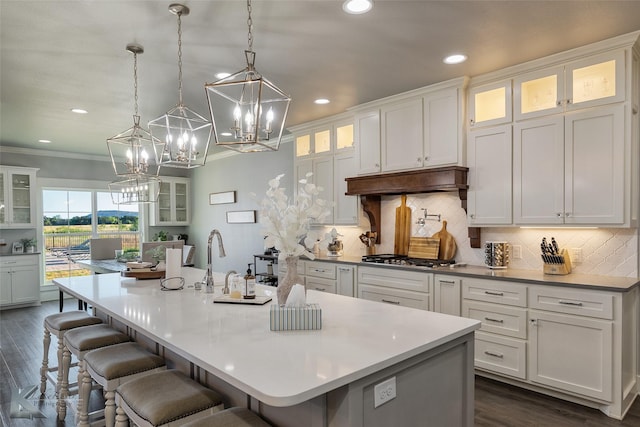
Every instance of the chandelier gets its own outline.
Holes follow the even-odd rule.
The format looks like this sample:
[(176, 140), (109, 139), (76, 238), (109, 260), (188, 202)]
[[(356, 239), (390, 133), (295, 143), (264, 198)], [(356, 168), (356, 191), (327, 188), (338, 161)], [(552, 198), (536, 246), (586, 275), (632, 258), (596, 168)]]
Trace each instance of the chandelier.
[(248, 23), (248, 50), (245, 50), (246, 68), (236, 73), (212, 83), (206, 83), (205, 88), (212, 120), (215, 140), (216, 145), (240, 152), (278, 151), (291, 98), (263, 76), (255, 68), (255, 53), (253, 49), (252, 18), (251, 0), (247, 0)]
[(159, 165), (181, 168), (193, 168), (205, 165), (211, 134), (211, 123), (205, 118), (184, 105), (182, 94), (182, 40), (181, 17), (189, 14), (189, 8), (180, 4), (170, 4), (169, 11), (177, 16), (178, 30), (178, 89), (179, 97), (178, 104), (172, 109), (163, 115), (153, 120), (148, 123), (150, 133), (165, 143), (163, 151), (158, 151), (157, 161)]
[(109, 184), (113, 202), (120, 204), (130, 204), (142, 202), (156, 202), (159, 191), (160, 180), (158, 177), (160, 166), (156, 163), (157, 151), (163, 149), (163, 143), (140, 126), (140, 117), (138, 113), (137, 55), (144, 52), (143, 46), (136, 44), (130, 44), (125, 48), (134, 55), (134, 104), (133, 127), (112, 137), (107, 139), (107, 145), (115, 173), (120, 179)]

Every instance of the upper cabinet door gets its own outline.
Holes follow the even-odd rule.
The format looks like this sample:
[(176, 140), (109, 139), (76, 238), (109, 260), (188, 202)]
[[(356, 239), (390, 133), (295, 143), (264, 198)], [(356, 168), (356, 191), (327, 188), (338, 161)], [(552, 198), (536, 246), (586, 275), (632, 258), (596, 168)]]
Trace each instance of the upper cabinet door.
[(564, 67), (560, 66), (525, 74), (514, 79), (514, 113), (516, 121), (557, 113), (561, 113), (564, 109)]
[(150, 223), (151, 226), (180, 226), (189, 225), (190, 221), (190, 182), (189, 178), (173, 177), (160, 177), (161, 181), (159, 190), (158, 201), (151, 210)]
[(15, 167), (16, 168), (10, 168), (1, 167), (0, 172), (0, 227), (5, 228), (30, 228), (36, 226), (36, 217), (35, 213), (36, 199), (35, 195), (36, 175), (36, 169)]
[(469, 124), (472, 128), (476, 127), (489, 126), (512, 122), (512, 96), (511, 79), (497, 83), (471, 88), (469, 91)]
[(599, 55), (575, 62), (569, 63), (566, 68), (567, 110), (571, 110), (624, 101), (625, 97), (625, 58), (623, 50)]
[(459, 119), (460, 115), (460, 105), (459, 98), (461, 89), (451, 88), (428, 94), (423, 98), (424, 114), (424, 167), (458, 164), (460, 159), (462, 126)]
[(381, 108), (382, 160), (382, 171), (386, 172), (419, 168), (423, 166), (423, 152), (424, 138), (422, 98), (415, 98)]
[(375, 110), (359, 113), (355, 115), (354, 125), (355, 141), (358, 164), (358, 175), (375, 174), (380, 172), (381, 163), (380, 159), (381, 145), (380, 120), (380, 111), (376, 108)]

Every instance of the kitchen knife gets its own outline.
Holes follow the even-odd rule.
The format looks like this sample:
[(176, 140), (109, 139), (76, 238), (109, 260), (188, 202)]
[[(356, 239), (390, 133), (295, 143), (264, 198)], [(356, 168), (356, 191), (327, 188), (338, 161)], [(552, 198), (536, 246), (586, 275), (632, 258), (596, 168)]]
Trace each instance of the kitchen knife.
[(559, 249), (556, 241), (554, 237), (551, 238), (551, 243), (554, 250), (554, 252), (557, 256), (559, 253)]

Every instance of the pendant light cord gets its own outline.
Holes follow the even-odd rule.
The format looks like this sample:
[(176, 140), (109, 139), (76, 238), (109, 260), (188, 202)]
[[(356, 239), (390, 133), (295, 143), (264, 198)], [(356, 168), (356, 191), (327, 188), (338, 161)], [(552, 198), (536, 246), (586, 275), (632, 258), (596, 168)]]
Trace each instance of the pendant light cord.
[(253, 26), (251, 14), (252, 10), (251, 0), (247, 0), (248, 20), (247, 18), (248, 32), (248, 49), (249, 51), (253, 51), (253, 41), (252, 28)]
[(138, 116), (138, 92), (137, 71), (137, 53), (134, 52), (134, 106), (135, 116)]
[(179, 87), (179, 106), (183, 106), (182, 87), (182, 43), (181, 39), (182, 37), (181, 22), (181, 18), (182, 12), (177, 12), (178, 34), (178, 67), (179, 71), (178, 75)]

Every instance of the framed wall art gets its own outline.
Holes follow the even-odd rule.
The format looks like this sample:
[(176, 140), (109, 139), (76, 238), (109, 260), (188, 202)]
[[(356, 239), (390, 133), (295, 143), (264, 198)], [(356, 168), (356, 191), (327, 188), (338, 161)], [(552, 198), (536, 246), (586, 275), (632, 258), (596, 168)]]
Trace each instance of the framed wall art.
[(209, 205), (225, 204), (236, 203), (236, 191), (226, 191), (228, 192), (210, 193), (209, 196)]
[(247, 210), (245, 211), (229, 211), (226, 213), (227, 219), (227, 223), (231, 224), (238, 223), (256, 223), (256, 210)]

